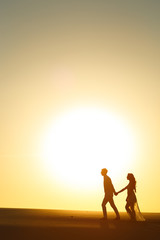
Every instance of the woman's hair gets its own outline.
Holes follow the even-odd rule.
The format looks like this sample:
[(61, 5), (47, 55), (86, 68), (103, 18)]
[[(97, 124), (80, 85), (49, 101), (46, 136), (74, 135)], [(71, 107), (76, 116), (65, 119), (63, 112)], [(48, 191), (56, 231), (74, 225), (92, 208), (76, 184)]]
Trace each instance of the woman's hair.
[(128, 176), (127, 177), (130, 182), (131, 185), (136, 192), (136, 181), (134, 175), (132, 173), (128, 173)]

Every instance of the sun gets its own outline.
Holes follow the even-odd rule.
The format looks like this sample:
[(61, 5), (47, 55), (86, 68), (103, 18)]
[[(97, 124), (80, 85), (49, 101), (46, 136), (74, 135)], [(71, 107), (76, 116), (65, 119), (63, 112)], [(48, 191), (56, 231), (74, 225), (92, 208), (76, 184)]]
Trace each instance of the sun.
[(47, 131), (47, 132), (43, 138), (42, 151), (44, 168), (45, 168), (48, 174), (64, 184), (64, 183), (70, 187), (87, 189), (89, 187), (91, 188), (97, 184), (97, 174), (100, 174), (101, 169), (105, 167), (108, 169), (112, 176), (117, 177), (122, 176), (123, 172), (127, 170), (133, 161), (135, 149), (135, 143), (133, 133), (124, 120), (112, 113), (105, 110), (93, 107), (87, 108), (83, 107), (69, 111), (66, 113), (61, 115), (54, 120), (52, 125)]

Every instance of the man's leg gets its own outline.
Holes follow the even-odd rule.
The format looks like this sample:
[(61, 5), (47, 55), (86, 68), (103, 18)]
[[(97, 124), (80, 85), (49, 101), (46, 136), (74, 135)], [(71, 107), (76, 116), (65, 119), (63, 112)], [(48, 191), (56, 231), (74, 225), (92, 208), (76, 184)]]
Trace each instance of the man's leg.
[(107, 218), (107, 214), (106, 205), (108, 201), (108, 200), (105, 196), (102, 202), (102, 205), (103, 215), (106, 220)]
[(114, 210), (117, 217), (115, 218), (120, 219), (120, 217), (117, 207), (116, 207), (113, 199), (112, 197), (109, 201), (110, 204), (113, 209)]

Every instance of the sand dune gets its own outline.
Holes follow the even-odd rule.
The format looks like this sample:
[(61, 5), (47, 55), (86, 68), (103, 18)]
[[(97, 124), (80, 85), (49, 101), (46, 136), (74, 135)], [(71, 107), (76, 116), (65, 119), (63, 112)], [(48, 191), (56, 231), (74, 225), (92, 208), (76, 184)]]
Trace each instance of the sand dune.
[(0, 209), (0, 235), (2, 240), (9, 239), (20, 239), (24, 240), (33, 239), (33, 240), (40, 239), (72, 239), (119, 239), (160, 239), (160, 214), (146, 213), (143, 214), (146, 220), (145, 222), (131, 222), (128, 217), (126, 213), (121, 213), (121, 221), (114, 221), (114, 213), (109, 213), (107, 222), (99, 220), (102, 216), (101, 212), (59, 210), (19, 209)]

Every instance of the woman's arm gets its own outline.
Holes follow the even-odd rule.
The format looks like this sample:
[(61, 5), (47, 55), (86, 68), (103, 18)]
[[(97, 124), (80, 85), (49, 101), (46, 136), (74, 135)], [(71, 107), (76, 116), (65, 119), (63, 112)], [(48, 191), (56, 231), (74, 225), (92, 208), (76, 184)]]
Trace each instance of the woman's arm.
[(128, 188), (128, 184), (127, 186), (116, 193), (117, 194), (118, 194), (124, 191)]

